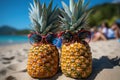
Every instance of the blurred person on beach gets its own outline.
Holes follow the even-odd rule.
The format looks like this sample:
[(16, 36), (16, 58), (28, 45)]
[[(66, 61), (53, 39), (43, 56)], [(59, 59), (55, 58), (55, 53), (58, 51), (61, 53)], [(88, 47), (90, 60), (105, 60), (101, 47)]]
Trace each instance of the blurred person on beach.
[(119, 24), (116, 22), (113, 23), (111, 27), (109, 27), (107, 22), (103, 22), (105, 23), (102, 23), (102, 25), (99, 30), (106, 38), (106, 39), (110, 40), (108, 39), (118, 39), (120, 36), (120, 31)]
[[(110, 28), (109, 28), (107, 23), (103, 23), (102, 25), (103, 26), (98, 29), (96, 27), (92, 28), (91, 27), (92, 41), (104, 40), (115, 39), (119, 39), (120, 37), (120, 23), (115, 22), (115, 24), (114, 22)], [(107, 27), (106, 28), (106, 26), (107, 26)]]
[(90, 32), (91, 30), (91, 40), (94, 41), (103, 40), (107, 40), (105, 36), (100, 32), (98, 30), (96, 27), (92, 27), (94, 28), (91, 28)]
[(62, 39), (60, 38), (56, 38), (53, 40), (53, 44), (59, 49), (61, 48), (62, 43)]
[[(113, 36), (113, 39), (119, 39), (120, 37), (120, 23), (116, 22), (112, 24), (111, 28), (111, 32), (109, 31), (108, 37), (111, 36), (109, 37)], [(111, 33), (111, 34), (110, 35), (110, 33)]]
[(120, 27), (118, 26), (120, 26), (118, 22), (114, 22), (111, 27), (109, 27), (107, 22), (103, 22), (99, 30), (106, 38), (106, 39), (110, 40), (108, 39), (116, 39), (120, 38)]
[[(60, 54), (61, 52), (62, 40), (60, 37), (56, 37), (58, 38), (54, 38), (52, 42), (57, 48)], [(58, 33), (59, 35), (59, 32)], [(58, 35), (57, 34), (57, 36), (58, 36)]]
[(107, 22), (103, 22), (98, 30), (99, 30), (100, 34), (101, 32), (106, 38), (107, 36), (109, 27)]

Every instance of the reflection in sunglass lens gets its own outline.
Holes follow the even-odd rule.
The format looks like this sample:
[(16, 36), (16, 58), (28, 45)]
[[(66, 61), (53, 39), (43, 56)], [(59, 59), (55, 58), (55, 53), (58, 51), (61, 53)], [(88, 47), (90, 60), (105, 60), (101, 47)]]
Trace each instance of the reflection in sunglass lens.
[(47, 42), (52, 43), (55, 37), (54, 34), (48, 34), (46, 38)]
[(62, 37), (64, 40), (68, 40), (68, 41), (72, 39), (73, 37), (73, 35), (69, 32), (67, 32), (63, 34)]
[(32, 43), (39, 42), (43, 39), (42, 38), (40, 35), (34, 34), (33, 34), (30, 39), (30, 40)]
[(79, 32), (78, 35), (79, 39), (83, 39), (87, 38), (88, 34), (88, 32)]

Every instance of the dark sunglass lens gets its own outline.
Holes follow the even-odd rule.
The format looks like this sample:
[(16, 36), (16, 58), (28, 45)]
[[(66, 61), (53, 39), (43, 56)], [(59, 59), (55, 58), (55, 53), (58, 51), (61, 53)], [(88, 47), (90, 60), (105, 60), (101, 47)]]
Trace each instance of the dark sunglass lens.
[(70, 40), (74, 37), (73, 36), (70, 32), (67, 32), (63, 34), (62, 37), (64, 40)]
[(88, 34), (88, 32), (79, 32), (78, 35), (79, 39), (83, 39), (87, 38)]
[(47, 42), (52, 43), (55, 37), (54, 34), (48, 34), (46, 38)]
[(33, 34), (30, 39), (32, 43), (33, 42), (40, 42), (42, 39), (43, 38), (39, 35), (35, 34)]

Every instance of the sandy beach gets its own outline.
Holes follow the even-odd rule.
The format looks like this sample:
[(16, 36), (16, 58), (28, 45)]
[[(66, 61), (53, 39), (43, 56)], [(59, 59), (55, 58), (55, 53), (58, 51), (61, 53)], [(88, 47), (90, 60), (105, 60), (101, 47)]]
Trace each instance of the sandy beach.
[[(76, 80), (71, 78), (65, 77), (65, 75), (63, 74), (62, 73), (60, 69), (58, 72), (53, 78), (49, 79), (34, 79), (30, 77), (27, 73), (26, 69), (27, 59), (28, 52), (31, 45), (28, 43), (25, 43), (21, 44), (17, 44), (6, 46), (8, 45), (2, 46), (0, 46), (0, 80)], [(119, 40), (108, 40), (110, 41), (105, 41), (91, 42), (89, 43), (91, 47), (92, 54), (93, 60), (93, 70), (91, 75), (86, 79), (83, 80), (120, 80), (120, 42), (117, 41)], [(78, 80), (80, 80), (79, 78)]]

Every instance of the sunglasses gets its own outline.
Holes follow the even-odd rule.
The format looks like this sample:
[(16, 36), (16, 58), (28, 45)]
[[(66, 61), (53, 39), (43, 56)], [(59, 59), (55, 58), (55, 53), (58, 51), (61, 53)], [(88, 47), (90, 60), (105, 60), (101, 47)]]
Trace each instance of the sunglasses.
[(39, 43), (47, 43), (52, 44), (53, 40), (57, 37), (55, 34), (51, 33), (44, 36), (39, 34), (40, 33), (32, 33), (28, 35), (29, 41), (31, 44), (36, 43), (34, 42)]
[(90, 42), (91, 38), (91, 32), (86, 30), (81, 30), (77, 32), (77, 35), (79, 40), (86, 39), (88, 39), (85, 41)]
[(63, 38), (63, 42), (69, 42), (73, 40), (74, 36), (74, 34), (72, 32), (68, 31), (64, 32), (62, 32), (61, 35), (62, 40)]
[(68, 42), (73, 41), (71, 42), (78, 41), (88, 38), (86, 41), (89, 42), (91, 37), (91, 33), (89, 31), (85, 30), (81, 30), (77, 32), (73, 34), (73, 33), (69, 31), (63, 32), (62, 32), (59, 34), (63, 40), (63, 42)]

